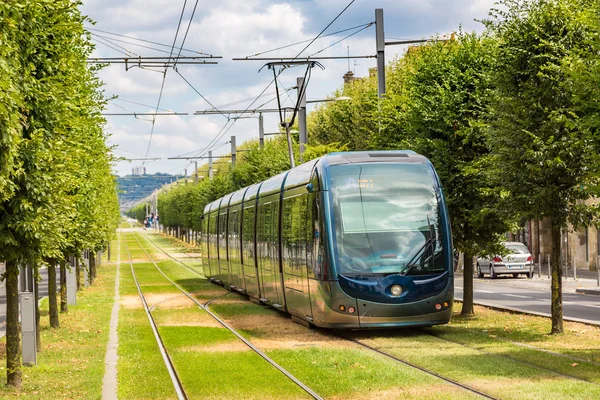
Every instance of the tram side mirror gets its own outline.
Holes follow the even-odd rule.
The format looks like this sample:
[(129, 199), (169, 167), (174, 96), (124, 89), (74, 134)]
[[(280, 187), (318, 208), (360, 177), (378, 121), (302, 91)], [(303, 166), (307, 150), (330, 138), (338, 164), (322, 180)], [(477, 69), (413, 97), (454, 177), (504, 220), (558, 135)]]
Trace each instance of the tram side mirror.
[(310, 193), (312, 193), (314, 190), (313, 184), (312, 183), (308, 183), (306, 186), (307, 191)]

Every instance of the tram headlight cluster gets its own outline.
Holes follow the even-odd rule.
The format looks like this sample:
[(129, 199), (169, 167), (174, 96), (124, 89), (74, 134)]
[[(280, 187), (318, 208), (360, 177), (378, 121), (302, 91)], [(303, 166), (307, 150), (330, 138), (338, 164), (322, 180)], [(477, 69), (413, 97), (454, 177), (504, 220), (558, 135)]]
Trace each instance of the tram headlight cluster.
[(397, 297), (401, 295), (402, 293), (402, 287), (399, 285), (393, 285), (390, 290), (392, 296)]
[(355, 313), (356, 310), (355, 307), (351, 306), (345, 307), (347, 306), (341, 305), (338, 307), (341, 312), (345, 312), (346, 311), (351, 314)]

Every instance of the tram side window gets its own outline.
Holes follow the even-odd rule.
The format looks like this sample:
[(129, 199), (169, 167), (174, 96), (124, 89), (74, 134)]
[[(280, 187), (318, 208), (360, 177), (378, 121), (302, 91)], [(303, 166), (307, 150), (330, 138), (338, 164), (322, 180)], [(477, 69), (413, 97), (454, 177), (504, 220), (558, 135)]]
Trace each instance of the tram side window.
[(217, 213), (213, 213), (210, 218), (209, 229), (210, 234), (209, 237), (209, 245), (210, 247), (209, 254), (211, 258), (216, 259), (218, 254), (217, 245), (217, 223), (218, 219), (217, 217)]
[(293, 238), (293, 226), (294, 202), (294, 198), (288, 198), (283, 201), (282, 230), (282, 248), (283, 270), (287, 273), (293, 273), (293, 252), (292, 248)]
[(254, 255), (253, 247), (254, 233), (254, 219), (255, 211), (254, 207), (249, 207), (244, 209), (243, 216), (243, 224), (242, 231), (243, 246), (244, 264), (252, 264)]
[(238, 259), (238, 231), (237, 227), (238, 221), (238, 216), (239, 214), (237, 210), (230, 212), (229, 217), (228, 243), (230, 255), (230, 259)]
[(306, 260), (308, 275), (309, 277), (314, 278), (314, 263), (313, 259), (314, 255), (313, 247), (313, 243), (315, 235), (314, 227), (315, 223), (315, 219), (313, 209), (316, 196), (313, 192), (306, 195), (306, 215), (305, 219), (306, 223), (304, 231), (304, 239), (306, 250)]
[(226, 261), (227, 259), (227, 245), (226, 241), (227, 225), (227, 213), (222, 213), (219, 217), (219, 230), (218, 234), (219, 242), (219, 259)]
[(276, 262), (276, 258), (278, 254), (278, 243), (279, 239), (278, 235), (279, 231), (279, 202), (271, 202), (271, 209), (270, 239), (271, 253), (271, 257), (274, 263)]

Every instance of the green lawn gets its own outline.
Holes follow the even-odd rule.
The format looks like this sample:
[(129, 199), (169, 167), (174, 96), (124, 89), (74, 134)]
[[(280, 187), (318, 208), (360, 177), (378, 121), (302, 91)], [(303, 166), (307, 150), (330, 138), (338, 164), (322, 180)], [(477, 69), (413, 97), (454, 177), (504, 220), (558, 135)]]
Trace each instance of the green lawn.
[[(33, 367), (23, 367), (23, 384), (21, 393), (16, 393), (0, 384), (0, 398), (22, 397), (29, 399), (100, 399), (103, 375), (105, 370), (104, 359), (108, 337), (110, 315), (113, 302), (116, 267), (112, 264), (103, 264), (97, 269), (98, 274), (93, 286), (85, 288), (77, 293), (77, 306), (69, 306), (69, 314), (60, 314), (60, 329), (50, 329), (49, 324), (47, 298), (41, 302), (41, 318), (42, 350), (38, 355), (38, 365)], [(4, 359), (1, 366), (3, 380), (6, 381), (5, 358), (5, 338), (2, 338), (0, 344), (1, 354)], [(116, 242), (112, 246), (116, 250)]]

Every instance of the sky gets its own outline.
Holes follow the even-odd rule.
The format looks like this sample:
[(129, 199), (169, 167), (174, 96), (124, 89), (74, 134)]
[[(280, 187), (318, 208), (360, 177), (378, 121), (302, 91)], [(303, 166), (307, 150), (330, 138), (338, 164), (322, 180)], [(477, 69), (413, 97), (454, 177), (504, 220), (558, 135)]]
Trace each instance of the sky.
[[(230, 153), (230, 137), (235, 134), (239, 149), (244, 141), (258, 137), (258, 118), (228, 119), (223, 115), (193, 115), (194, 111), (207, 110), (215, 106), (219, 109), (276, 108), (275, 91), (272, 72), (266, 68), (259, 72), (264, 62), (234, 60), (314, 38), (349, 4), (351, 0), (300, 0), (278, 1), (256, 0), (200, 0), (191, 19), (196, 0), (83, 0), (82, 10), (94, 23), (86, 23), (96, 47), (91, 57), (147, 57), (168, 56), (175, 38), (175, 56), (184, 39), (182, 56), (195, 55), (189, 50), (221, 57), (216, 65), (177, 65), (177, 72), (172, 68), (125, 68), (125, 64), (111, 64), (98, 73), (104, 84), (104, 95), (109, 99), (105, 113), (153, 113), (158, 105), (161, 88), (159, 112), (171, 111), (190, 115), (156, 116), (153, 128), (152, 116), (108, 116), (105, 128), (115, 155), (126, 159), (161, 158), (153, 161), (123, 160), (116, 163), (115, 172), (119, 175), (131, 174), (133, 167), (145, 166), (148, 174), (161, 173), (182, 174), (186, 168), (189, 175), (194, 167), (190, 160), (168, 160), (169, 157), (206, 155), (207, 146), (213, 147), (213, 155)], [(455, 31), (482, 31), (482, 24), (477, 21), (486, 18), (495, 0), (356, 0), (322, 35), (354, 27), (358, 28), (320, 38), (300, 55), (307, 56), (321, 51), (318, 56), (366, 56), (376, 54), (375, 25), (370, 26), (344, 40), (346, 36), (361, 30), (359, 26), (375, 22), (375, 8), (384, 9), (384, 28), (386, 41), (428, 38), (437, 35), (447, 35)], [(374, 58), (359, 58), (350, 60), (321, 60), (325, 69), (314, 68), (307, 89), (307, 100), (327, 99), (337, 89), (343, 86), (343, 75), (350, 69), (359, 77), (368, 75), (368, 70), (377, 64)], [(298, 67), (285, 70), (278, 79), (283, 105), (292, 107), (297, 99), (296, 78), (304, 74), (304, 69)], [(266, 53), (260, 57), (294, 58), (309, 42)], [(278, 114), (264, 114), (265, 132), (278, 132)], [(386, 46), (386, 61), (402, 55), (407, 46)], [(134, 38), (160, 43), (165, 46), (138, 41)], [(202, 165), (207, 160), (199, 159), (197, 164)], [(315, 104), (308, 104), (309, 113)], [(262, 97), (256, 97), (266, 89)]]

